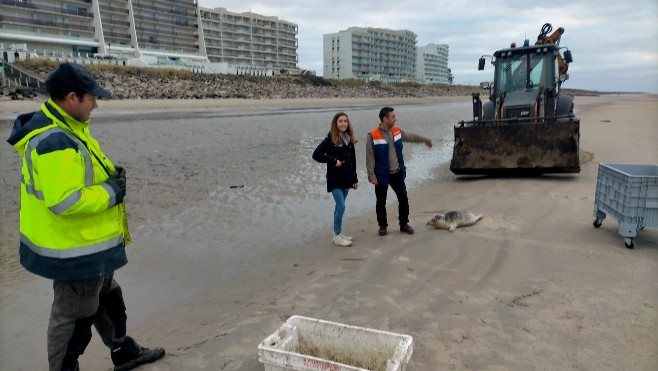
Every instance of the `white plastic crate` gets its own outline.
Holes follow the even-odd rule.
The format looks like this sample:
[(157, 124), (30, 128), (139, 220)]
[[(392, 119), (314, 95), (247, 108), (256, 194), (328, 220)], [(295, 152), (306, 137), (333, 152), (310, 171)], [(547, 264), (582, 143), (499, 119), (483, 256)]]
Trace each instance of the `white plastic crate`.
[(413, 351), (413, 338), (407, 335), (349, 325), (296, 315), (289, 318), (279, 329), (262, 341), (258, 347), (259, 361), (264, 364), (265, 371), (313, 371), (317, 370), (328, 371), (404, 371)]
[(594, 223), (595, 227), (599, 228), (608, 213), (619, 221), (619, 234), (624, 238), (626, 246), (630, 248), (634, 246), (633, 239), (639, 230), (645, 227), (658, 227), (658, 165), (646, 164), (610, 164), (600, 163), (598, 172), (595, 197), (594, 214), (595, 218)]

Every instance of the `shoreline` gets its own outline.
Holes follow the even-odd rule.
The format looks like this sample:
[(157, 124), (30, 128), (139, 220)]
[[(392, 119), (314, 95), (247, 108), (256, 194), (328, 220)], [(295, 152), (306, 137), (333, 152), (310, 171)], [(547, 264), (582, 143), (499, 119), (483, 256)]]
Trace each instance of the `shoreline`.
[[(377, 106), (386, 105), (430, 104), (441, 102), (468, 102), (472, 98), (468, 95), (451, 96), (403, 97), (381, 97), (377, 98), (369, 97), (358, 98), (344, 97), (320, 98), (272, 98), (250, 99), (231, 98), (225, 99), (127, 99), (123, 100), (111, 99), (98, 99), (99, 108), (94, 113), (103, 113), (104, 111), (131, 110), (139, 111), (162, 110), (210, 109), (217, 108), (284, 108), (357, 107), (367, 105), (373, 105)], [(5, 119), (9, 116), (38, 109), (43, 101), (41, 98), (31, 100), (0, 100), (0, 119)], [(638, 93), (630, 93), (616, 94), (612, 93), (603, 95), (602, 97), (643, 97), (651, 98), (657, 96), (652, 94)], [(601, 97), (594, 95), (574, 95), (576, 99)]]
[[(195, 109), (237, 108), (309, 108), (358, 107), (366, 105), (397, 105), (420, 104), (431, 104), (441, 102), (462, 102), (467, 101), (471, 98), (467, 96), (436, 96), (432, 97), (364, 98), (293, 98), (271, 99), (154, 99), (98, 100), (99, 107), (93, 114), (103, 114), (108, 112), (129, 110), (134, 111), (173, 110), (177, 111)], [(0, 101), (0, 120), (14, 119), (17, 114), (37, 110), (44, 100), (17, 100), (15, 101)]]

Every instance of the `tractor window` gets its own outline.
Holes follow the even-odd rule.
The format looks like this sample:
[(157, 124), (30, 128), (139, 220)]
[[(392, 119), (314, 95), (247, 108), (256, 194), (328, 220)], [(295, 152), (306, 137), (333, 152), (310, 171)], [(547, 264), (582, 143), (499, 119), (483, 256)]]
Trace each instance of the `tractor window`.
[[(546, 70), (546, 64), (543, 55), (529, 54), (520, 54), (511, 58), (507, 58), (500, 60), (500, 68), (498, 71), (498, 86), (500, 86), (502, 91), (510, 92), (528, 89), (537, 89), (542, 85), (552, 85), (546, 79), (550, 72)], [(530, 58), (530, 71), (528, 74), (528, 58)]]
[(553, 60), (551, 68), (552, 68), (551, 75), (546, 79), (550, 79), (549, 84), (547, 84), (547, 85), (555, 87), (556, 93), (559, 93), (560, 84), (556, 80), (556, 76), (559, 76), (559, 67), (557, 58)]
[(511, 58), (505, 58), (499, 61), (500, 65), (498, 80), (498, 86), (500, 86), (502, 91), (510, 92), (512, 91), (521, 90), (525, 87), (527, 62), (525, 54), (521, 54)]
[(544, 72), (544, 59), (538, 56), (531, 59), (531, 64), (532, 68), (530, 74), (530, 83), (531, 81), (530, 87), (537, 88), (541, 85), (546, 85), (543, 70)]

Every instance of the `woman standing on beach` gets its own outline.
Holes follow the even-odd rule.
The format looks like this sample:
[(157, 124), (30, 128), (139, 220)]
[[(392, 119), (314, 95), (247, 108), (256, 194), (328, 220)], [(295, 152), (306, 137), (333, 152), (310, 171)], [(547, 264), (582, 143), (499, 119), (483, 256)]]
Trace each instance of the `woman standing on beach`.
[(348, 116), (343, 112), (338, 112), (332, 119), (330, 131), (325, 139), (315, 149), (312, 156), (314, 160), (327, 164), (327, 191), (332, 193), (336, 204), (334, 212), (334, 230), (333, 243), (337, 246), (352, 246), (352, 237), (342, 234), (342, 220), (345, 209), (345, 202), (350, 188), (358, 189), (358, 180), (356, 170), (355, 144), (356, 140)]

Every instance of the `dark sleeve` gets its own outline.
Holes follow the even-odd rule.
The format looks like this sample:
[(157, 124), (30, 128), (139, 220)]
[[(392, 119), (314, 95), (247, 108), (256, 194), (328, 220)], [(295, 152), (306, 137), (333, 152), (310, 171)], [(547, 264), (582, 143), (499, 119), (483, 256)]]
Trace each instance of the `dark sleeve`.
[(313, 153), (312, 158), (316, 161), (322, 163), (335, 163), (337, 160), (337, 158), (329, 153), (332, 151), (333, 146), (329, 137), (327, 136), (316, 148)]
[(358, 183), (358, 179), (357, 172), (356, 168), (357, 164), (355, 149), (355, 148), (354, 144), (351, 149), (352, 153), (352, 170), (353, 174), (352, 175), (354, 180), (353, 183)]
[(374, 153), (374, 145), (372, 136), (369, 132), (366, 138), (366, 168), (368, 181), (373, 182), (376, 178), (374, 171), (375, 164)]

